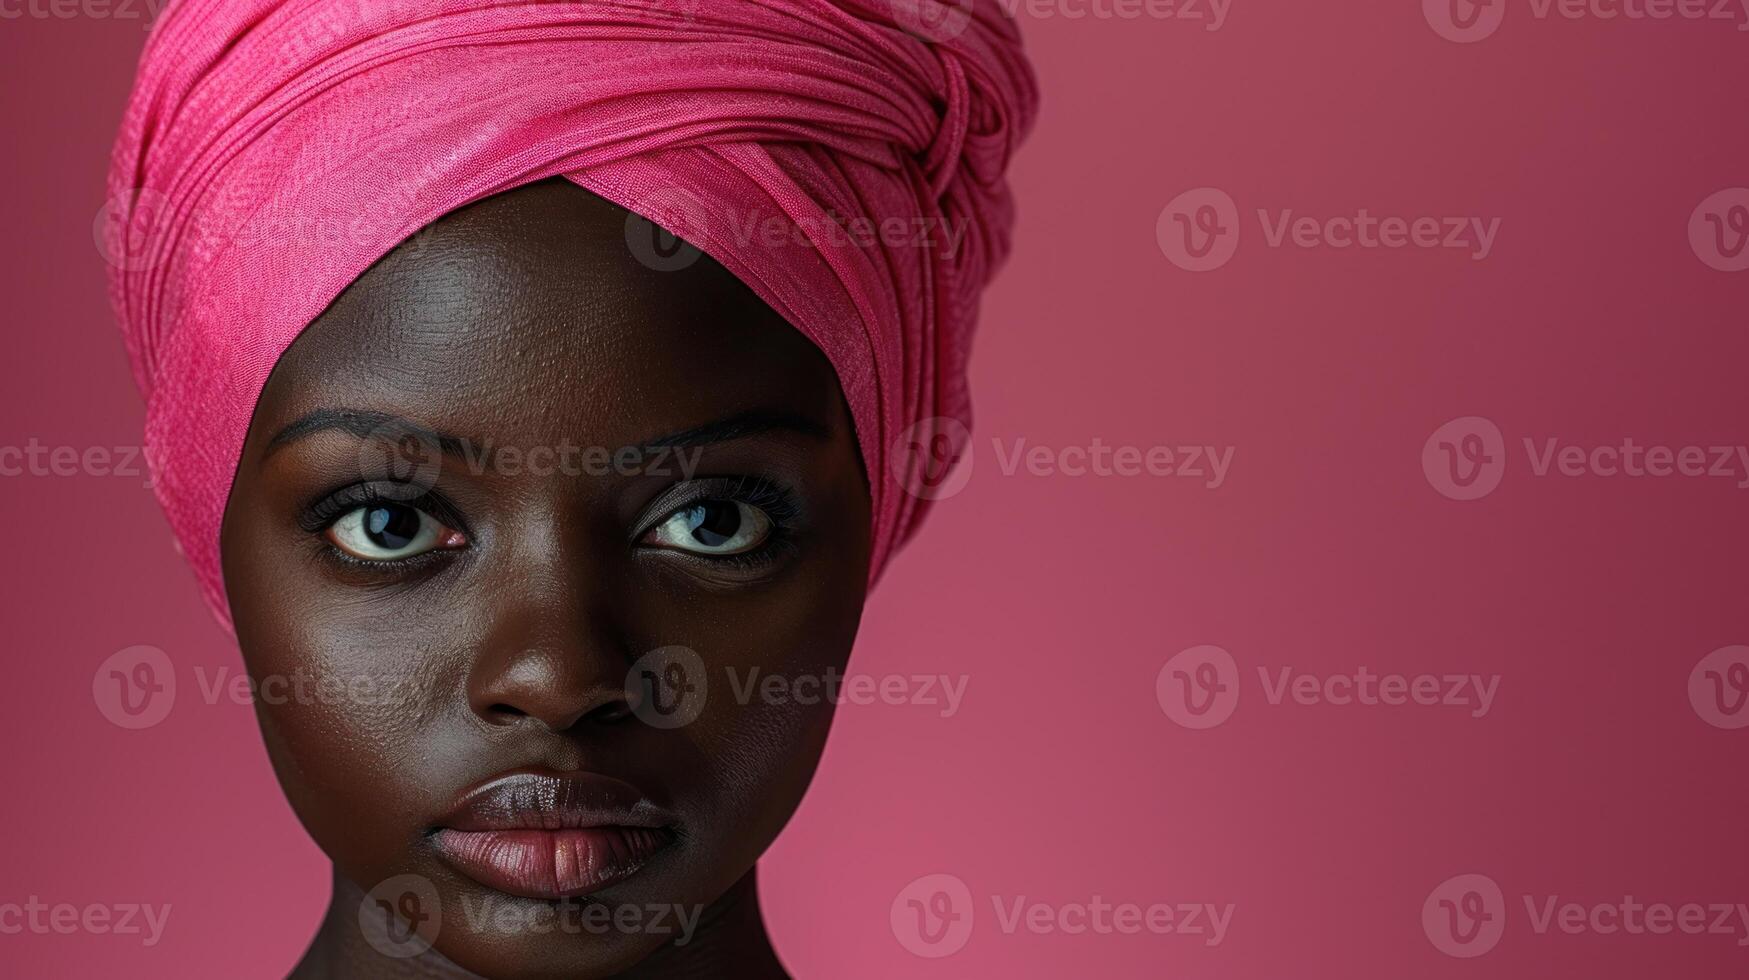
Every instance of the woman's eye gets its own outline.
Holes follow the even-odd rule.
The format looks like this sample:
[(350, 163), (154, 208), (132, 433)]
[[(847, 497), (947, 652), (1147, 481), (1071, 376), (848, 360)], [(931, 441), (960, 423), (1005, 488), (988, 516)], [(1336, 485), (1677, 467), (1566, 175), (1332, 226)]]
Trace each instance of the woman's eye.
[(679, 509), (649, 531), (644, 539), (647, 544), (715, 556), (739, 554), (757, 549), (771, 536), (773, 520), (760, 508), (744, 502), (729, 500), (705, 500)]
[(389, 562), (444, 548), (458, 548), (466, 543), (463, 536), (417, 508), (402, 503), (378, 503), (359, 507), (347, 512), (328, 528), (326, 536), (333, 545), (352, 557), (368, 561)]

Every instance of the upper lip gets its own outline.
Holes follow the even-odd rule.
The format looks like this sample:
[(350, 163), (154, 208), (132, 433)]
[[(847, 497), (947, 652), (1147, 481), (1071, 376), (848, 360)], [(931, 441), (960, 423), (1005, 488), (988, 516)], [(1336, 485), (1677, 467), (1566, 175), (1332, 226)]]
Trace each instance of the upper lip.
[(439, 821), (438, 827), (460, 831), (551, 830), (608, 827), (667, 828), (672, 822), (668, 814), (632, 784), (606, 775), (584, 772), (559, 773), (526, 771), (496, 776), (464, 792), (456, 804)]

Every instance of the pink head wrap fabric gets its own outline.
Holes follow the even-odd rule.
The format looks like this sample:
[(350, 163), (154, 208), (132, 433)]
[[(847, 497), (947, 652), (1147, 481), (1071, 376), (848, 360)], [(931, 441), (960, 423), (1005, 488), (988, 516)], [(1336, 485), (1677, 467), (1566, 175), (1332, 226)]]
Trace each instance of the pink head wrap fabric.
[[(897, 443), (923, 420), (970, 421), (964, 371), (981, 290), (1007, 252), (1014, 210), (1003, 172), (1036, 113), (1036, 86), (1013, 23), (987, 0), (648, 0), (641, 2), (486, 0), (182, 0), (171, 5), (149, 39), (115, 149), (110, 180), (112, 297), (147, 406), (146, 444), (160, 501), (215, 613), (229, 626), (219, 563), (219, 525), (254, 406), (278, 357), (339, 293), (381, 256), (447, 211), (558, 174), (678, 234), (724, 265), (826, 353), (847, 396), (872, 489), (875, 535), (871, 581), (925, 510), (911, 471), (923, 461)], [(797, 234), (770, 236), (773, 220)]]

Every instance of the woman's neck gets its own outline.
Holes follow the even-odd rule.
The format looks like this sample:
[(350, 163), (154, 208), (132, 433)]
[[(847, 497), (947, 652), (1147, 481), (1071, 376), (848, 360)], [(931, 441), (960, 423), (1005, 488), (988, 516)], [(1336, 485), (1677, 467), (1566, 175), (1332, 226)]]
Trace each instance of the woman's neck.
[[(613, 975), (618, 980), (657, 977), (686, 979), (714, 977), (787, 978), (766, 931), (759, 905), (754, 870), (748, 873), (700, 914), (696, 929), (683, 941), (663, 945), (629, 970)], [(374, 947), (361, 930), (359, 911), (367, 893), (335, 871), (331, 900), (317, 933), (301, 960), (288, 975), (288, 980), (364, 980), (369, 977), (396, 980), (479, 980), (478, 976), (447, 960), (434, 949), (403, 958), (389, 957)]]

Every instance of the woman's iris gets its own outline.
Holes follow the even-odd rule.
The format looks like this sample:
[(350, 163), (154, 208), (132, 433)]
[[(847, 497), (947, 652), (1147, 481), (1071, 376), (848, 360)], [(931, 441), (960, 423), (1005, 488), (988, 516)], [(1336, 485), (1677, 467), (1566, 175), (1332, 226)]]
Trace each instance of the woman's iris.
[(706, 547), (719, 548), (732, 539), (743, 522), (738, 507), (729, 501), (708, 501), (686, 509), (685, 519), (691, 529), (693, 539)]
[(649, 532), (647, 543), (697, 554), (721, 556), (749, 552), (761, 546), (770, 536), (775, 522), (759, 507), (741, 501), (713, 499), (696, 502), (676, 510)]
[(368, 508), (364, 516), (365, 531), (372, 543), (386, 550), (398, 550), (406, 547), (414, 541), (421, 528), (421, 516), (417, 510), (400, 504), (387, 504)]
[(422, 510), (408, 504), (396, 502), (379, 502), (359, 506), (345, 513), (326, 530), (326, 537), (335, 547), (354, 558), (372, 562), (392, 562), (443, 548), (457, 548), (466, 545), (465, 538)]

